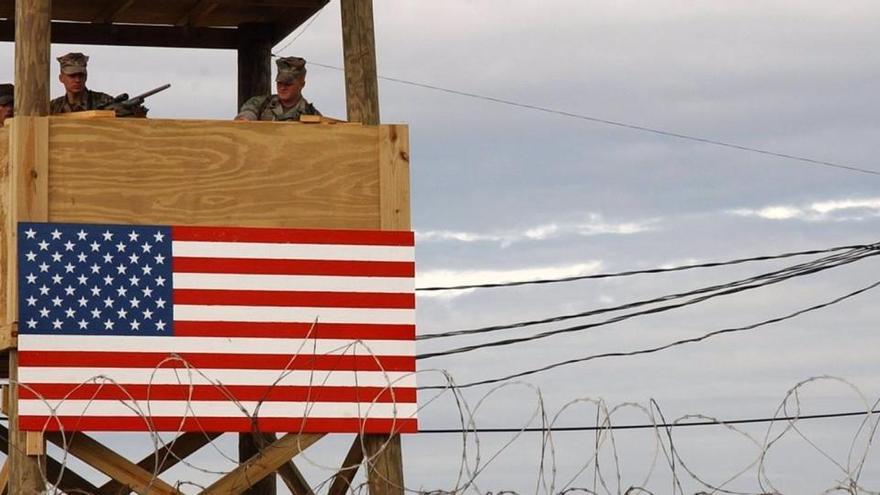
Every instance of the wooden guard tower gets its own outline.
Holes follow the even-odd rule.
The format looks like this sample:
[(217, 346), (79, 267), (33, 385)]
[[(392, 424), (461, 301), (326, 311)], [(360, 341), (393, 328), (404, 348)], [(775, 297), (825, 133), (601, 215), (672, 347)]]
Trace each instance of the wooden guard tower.
[[(173, 452), (154, 473), (155, 456), (132, 462), (80, 432), (66, 446), (69, 453), (109, 476), (111, 481), (98, 488), (46, 454), (45, 442), (61, 443), (57, 434), (19, 431), (17, 424), (17, 352), (16, 227), (19, 221), (214, 225), (409, 230), (409, 145), (406, 125), (379, 125), (377, 84), (371, 0), (341, 0), (348, 123), (267, 123), (181, 120), (48, 117), (50, 84), (56, 71), (50, 57), (50, 43), (230, 49), (238, 51), (238, 99), (271, 92), (271, 47), (323, 7), (329, 0), (0, 0), (0, 38), (15, 42), (15, 115), (0, 132), (0, 345), (8, 355), (10, 384), (3, 400), (9, 421), (7, 461), (0, 474), (9, 494), (42, 493), (45, 479), (60, 482), (58, 488), (67, 493), (122, 494), (175, 494), (174, 484), (156, 476), (223, 433), (184, 434), (161, 452)], [(277, 474), (296, 495), (313, 494), (291, 459), (322, 435), (289, 433), (278, 438), (275, 434), (242, 434), (239, 439), (241, 465), (202, 492), (214, 494), (274, 494)], [(370, 492), (381, 495), (404, 493), (399, 435), (364, 434), (355, 437), (328, 492), (333, 495), (345, 493), (360, 464), (365, 464)], [(290, 149), (296, 149), (296, 162), (291, 164)]]

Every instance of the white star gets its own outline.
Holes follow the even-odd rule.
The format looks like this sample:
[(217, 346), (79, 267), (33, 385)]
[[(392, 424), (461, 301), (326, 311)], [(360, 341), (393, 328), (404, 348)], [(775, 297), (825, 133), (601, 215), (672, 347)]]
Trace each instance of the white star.
[(56, 229), (50, 233), (51, 236), (53, 240), (59, 240), (61, 237), (61, 232)]
[(131, 242), (134, 242), (138, 240), (139, 235), (137, 232), (133, 231), (128, 234), (128, 235)]
[(154, 236), (155, 242), (159, 243), (163, 241), (164, 239), (164, 234), (160, 232), (158, 232), (154, 234)]
[(166, 302), (163, 298), (159, 298), (155, 301), (156, 303), (157, 309), (161, 309), (165, 308), (165, 304)]
[(130, 300), (131, 307), (134, 308), (139, 308), (140, 300), (136, 298), (134, 298)]
[(139, 260), (139, 256), (133, 253), (129, 257), (131, 265), (132, 264), (137, 264)]
[(75, 290), (73, 286), (69, 285), (64, 289), (66, 296), (72, 296), (75, 294)]
[(80, 329), (86, 329), (88, 325), (86, 320), (84, 319), (83, 319), (78, 322), (78, 324)]
[(154, 258), (156, 262), (156, 264), (164, 264), (164, 260), (166, 258), (161, 254), (154, 256)]
[(128, 311), (123, 308), (123, 309), (119, 309), (117, 312), (119, 320), (120, 319), (125, 319), (127, 316)]
[(62, 282), (63, 278), (60, 274), (56, 274), (51, 277), (53, 281), (53, 284), (59, 284)]
[(164, 286), (165, 280), (164, 278), (160, 276), (161, 277), (157, 277), (155, 281), (156, 281), (157, 286)]
[(144, 253), (148, 253), (151, 252), (152, 245), (148, 243), (145, 243), (141, 246)]
[(100, 266), (96, 264), (94, 264), (90, 267), (93, 274), (96, 274), (100, 272)]
[(62, 259), (62, 255), (56, 251), (56, 252), (51, 255), (53, 262), (55, 262), (56, 263), (61, 261)]
[(104, 280), (105, 285), (111, 285), (113, 282), (114, 278), (109, 275), (106, 275), (103, 280)]
[(25, 230), (26, 238), (29, 239), (34, 239), (35, 237), (36, 231), (33, 230), (33, 228), (29, 228), (26, 232)]
[(39, 289), (41, 296), (45, 296), (48, 295), (49, 291), (49, 289), (44, 283)]
[(108, 319), (104, 322), (105, 329), (107, 329), (109, 330), (113, 328), (114, 324), (114, 323), (112, 320)]
[(66, 252), (67, 251), (73, 251), (75, 244), (69, 240), (64, 244)]
[(151, 310), (147, 309), (145, 309), (143, 314), (145, 319), (152, 319), (152, 315), (153, 313)]
[(120, 242), (116, 245), (118, 252), (124, 252), (126, 248), (126, 246), (124, 243)]
[(151, 275), (152, 269), (153, 268), (149, 265), (144, 265), (142, 268), (144, 276), (145, 275)]
[(88, 277), (83, 274), (81, 274), (77, 279), (80, 285), (84, 285), (87, 283), (88, 279)]
[(36, 328), (38, 322), (31, 318), (31, 319), (26, 322), (29, 329), (30, 328)]
[(34, 251), (30, 251), (25, 255), (26, 257), (28, 262), (34, 262), (36, 258), (36, 253), (32, 252)]
[(91, 251), (94, 252), (98, 252), (100, 249), (100, 245), (97, 241), (93, 241), (90, 245)]
[(139, 284), (140, 279), (135, 275), (134, 275), (129, 279), (131, 284), (131, 285), (136, 286)]
[(78, 240), (85, 240), (88, 234), (88, 233), (81, 229), (77, 234)]
[(146, 297), (151, 297), (153, 290), (152, 288), (147, 287), (143, 289), (144, 295)]
[(133, 330), (139, 330), (140, 324), (141, 323), (136, 320), (133, 320), (130, 325)]
[(44, 262), (37, 266), (39, 267), (41, 272), (48, 272), (49, 265)]
[(49, 243), (44, 240), (41, 240), (38, 244), (39, 248), (41, 251), (45, 251), (48, 250)]
[(113, 236), (113, 233), (112, 233), (108, 230), (102, 234), (105, 241), (111, 241)]
[(117, 290), (118, 296), (122, 297), (126, 295), (127, 293), (127, 289), (123, 287), (118, 287)]
[(161, 320), (159, 320), (156, 324), (158, 330), (162, 331), (165, 329), (166, 323)]
[(78, 303), (80, 307), (84, 307), (87, 306), (88, 302), (88, 300), (83, 296), (82, 295), (78, 301)]
[(37, 299), (35, 298), (31, 295), (26, 300), (28, 306), (35, 306)]
[(69, 318), (73, 318), (75, 315), (75, 310), (72, 308), (68, 308), (65, 312), (66, 316)]
[(56, 307), (60, 307), (63, 301), (60, 297), (56, 296), (56, 297), (52, 299), (53, 306)]
[(121, 275), (126, 273), (127, 268), (125, 265), (121, 264), (116, 267), (119, 275), (120, 274)]
[(80, 252), (77, 257), (79, 263), (85, 263), (87, 260), (87, 256), (84, 252)]
[(106, 307), (112, 307), (114, 302), (114, 300), (108, 297), (103, 301)]
[(113, 259), (113, 255), (108, 253), (107, 253), (103, 255), (104, 262), (109, 264), (110, 263), (111, 263)]
[(56, 318), (52, 323), (53, 327), (53, 329), (60, 329), (62, 326), (62, 321)]
[(97, 286), (93, 286), (91, 289), (91, 291), (92, 295), (96, 297), (100, 295), (101, 289)]
[(66, 266), (65, 264), (65, 271), (66, 273), (70, 273), (74, 272), (75, 266), (70, 263), (69, 262)]
[(27, 283), (30, 284), (34, 284), (36, 280), (37, 277), (32, 273), (29, 273), (26, 277)]
[(45, 307), (44, 307), (39, 311), (42, 318), (48, 318), (50, 311)]
[(101, 317), (101, 311), (98, 309), (96, 308), (91, 311), (91, 314), (93, 318), (93, 319), (97, 319)]

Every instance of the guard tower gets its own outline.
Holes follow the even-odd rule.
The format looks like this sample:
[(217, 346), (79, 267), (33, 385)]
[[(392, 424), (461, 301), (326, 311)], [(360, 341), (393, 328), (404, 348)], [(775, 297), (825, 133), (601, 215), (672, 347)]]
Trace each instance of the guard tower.
[[(156, 476), (223, 433), (183, 434), (161, 451), (173, 453), (153, 473), (153, 454), (139, 462), (126, 459), (81, 432), (67, 446), (68, 452), (110, 477), (111, 481), (98, 488), (46, 454), (45, 441), (60, 443), (57, 434), (18, 430), (16, 243), (15, 225), (22, 221), (213, 225), (400, 230), (410, 230), (408, 129), (403, 125), (380, 125), (371, 0), (341, 0), (348, 122), (282, 123), (249, 123), (222, 121), (49, 117), (50, 43), (225, 49), (238, 50), (238, 104), (253, 95), (271, 93), (271, 48), (327, 4), (328, 0), (0, 0), (0, 39), (15, 42), (15, 116), (0, 133), (0, 347), (8, 357), (10, 385), (5, 391), (4, 402), (9, 424), (7, 461), (0, 475), (10, 494), (42, 493), (45, 479), (61, 481), (58, 488), (67, 493), (108, 493), (175, 494), (176, 488)], [(313, 495), (291, 458), (323, 436), (319, 434), (241, 434), (239, 439), (240, 466), (203, 491), (212, 494), (274, 494), (277, 475), (296, 495)], [(330, 495), (345, 494), (360, 464), (365, 464), (370, 492), (379, 495), (404, 493), (399, 434), (357, 434), (349, 451), (340, 456), (340, 469), (330, 487)], [(301, 158), (294, 166), (280, 149), (294, 146)], [(90, 156), (97, 146), (103, 152)]]

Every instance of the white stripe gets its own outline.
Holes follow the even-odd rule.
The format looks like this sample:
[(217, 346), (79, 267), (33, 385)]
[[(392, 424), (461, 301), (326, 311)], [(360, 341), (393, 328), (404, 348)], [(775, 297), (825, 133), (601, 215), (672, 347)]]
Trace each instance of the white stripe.
[(212, 321), (235, 322), (289, 322), (310, 323), (315, 321), (322, 323), (402, 324), (409, 325), (415, 324), (415, 311), (411, 309), (335, 308), (288, 307), (267, 306), (259, 307), (244, 306), (200, 305), (180, 305), (174, 304), (174, 321)]
[(352, 339), (303, 339), (216, 337), (154, 337), (87, 335), (48, 335), (27, 334), (19, 336), (18, 350), (23, 352), (46, 351), (103, 352), (208, 353), (239, 354), (264, 354), (313, 355), (338, 354), (365, 356), (413, 356), (415, 351), (415, 341), (379, 340), (360, 341)]
[(256, 243), (240, 242), (172, 241), (172, 254), (176, 257), (201, 257), (259, 259), (295, 259), (318, 260), (375, 261), (395, 261), (410, 262), (414, 261), (414, 248), (409, 246), (338, 245), (308, 244)]
[(50, 383), (74, 384), (87, 383), (104, 383), (154, 385), (168, 384), (177, 385), (252, 385), (303, 386), (416, 387), (415, 372), (347, 371), (301, 371), (283, 372), (276, 370), (176, 369), (137, 368), (96, 370), (92, 368), (54, 367), (23, 367), (19, 367), (19, 381), (23, 384)]
[(179, 289), (260, 290), (285, 291), (365, 292), (384, 293), (414, 293), (414, 277), (361, 277), (327, 276), (269, 275), (219, 274), (190, 273), (173, 273), (173, 288)]
[(408, 418), (415, 417), (417, 407), (416, 403), (397, 403), (293, 402), (270, 402), (192, 401), (168, 401), (164, 400), (144, 401), (100, 400), (51, 400), (28, 399), (19, 401), (19, 416), (112, 416), (135, 417), (146, 415), (157, 417), (219, 417), (240, 418), (245, 417), (288, 418)]

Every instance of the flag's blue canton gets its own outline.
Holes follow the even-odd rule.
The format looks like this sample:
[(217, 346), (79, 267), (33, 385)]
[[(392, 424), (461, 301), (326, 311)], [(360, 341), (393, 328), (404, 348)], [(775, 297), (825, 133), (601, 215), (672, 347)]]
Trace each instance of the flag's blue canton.
[(19, 292), (19, 333), (101, 335), (125, 335), (172, 336), (172, 274), (171, 229), (167, 227), (143, 226), (20, 223), (18, 232)]

